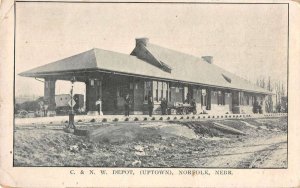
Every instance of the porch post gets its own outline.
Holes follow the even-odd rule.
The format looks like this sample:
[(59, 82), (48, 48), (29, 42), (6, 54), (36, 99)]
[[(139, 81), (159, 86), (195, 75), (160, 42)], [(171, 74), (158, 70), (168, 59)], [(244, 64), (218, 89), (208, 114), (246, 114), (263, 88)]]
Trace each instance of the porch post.
[(45, 115), (54, 115), (56, 114), (55, 110), (56, 106), (55, 101), (55, 84), (56, 80), (54, 79), (49, 78), (45, 78), (44, 85), (44, 97), (45, 105), (48, 106), (46, 110), (48, 113)]
[(212, 89), (208, 88), (206, 89), (207, 93), (206, 96), (207, 94), (207, 103), (206, 110), (211, 110), (211, 90)]

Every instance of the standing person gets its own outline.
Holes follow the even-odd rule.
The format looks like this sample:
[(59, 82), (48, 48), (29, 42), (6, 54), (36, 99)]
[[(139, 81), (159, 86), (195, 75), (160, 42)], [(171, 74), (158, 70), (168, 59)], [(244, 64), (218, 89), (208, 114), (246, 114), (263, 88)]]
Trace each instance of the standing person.
[(40, 109), (40, 116), (42, 116), (43, 118), (44, 114), (44, 103), (41, 99), (41, 101), (39, 101)]
[(125, 105), (124, 103), (125, 111), (125, 116), (129, 116), (129, 112), (130, 100), (129, 94), (126, 94), (125, 99)]
[(197, 114), (197, 106), (195, 100), (196, 99), (191, 99), (191, 103), (192, 111), (193, 114)]
[(258, 110), (259, 106), (258, 108), (259, 104), (257, 100), (256, 99), (253, 105), (253, 111), (255, 114), (258, 113)]
[(148, 104), (149, 116), (152, 117), (152, 116), (154, 105), (153, 99), (151, 93), (148, 98)]
[(161, 102), (161, 107), (162, 115), (166, 115), (167, 113), (166, 114), (167, 108), (167, 102), (165, 98), (163, 98)]
[(189, 91), (186, 95), (186, 97), (184, 101), (184, 103), (189, 104), (190, 104), (190, 95)]
[(98, 113), (99, 115), (103, 115), (102, 110), (102, 102), (100, 96), (99, 98), (96, 102), (95, 105), (96, 103)]
[(43, 102), (44, 106), (43, 104), (44, 117), (47, 117), (48, 115), (48, 100), (44, 100), (44, 104)]

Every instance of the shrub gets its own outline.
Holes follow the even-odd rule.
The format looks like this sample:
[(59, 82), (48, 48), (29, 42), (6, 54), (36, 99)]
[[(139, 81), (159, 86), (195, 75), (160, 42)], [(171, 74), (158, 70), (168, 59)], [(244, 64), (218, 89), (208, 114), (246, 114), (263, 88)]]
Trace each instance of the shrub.
[(102, 122), (107, 122), (107, 120), (108, 119), (104, 118), (103, 117)]
[(136, 117), (135, 116), (134, 121), (138, 121), (140, 120)]

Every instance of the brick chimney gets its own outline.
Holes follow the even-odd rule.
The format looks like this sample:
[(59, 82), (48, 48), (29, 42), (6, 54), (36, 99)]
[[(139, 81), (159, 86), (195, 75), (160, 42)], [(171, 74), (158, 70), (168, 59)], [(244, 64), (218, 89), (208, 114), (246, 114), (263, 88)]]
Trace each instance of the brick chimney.
[(206, 62), (210, 64), (213, 64), (213, 56), (202, 56), (202, 59)]
[(136, 46), (138, 46), (138, 44), (143, 44), (141, 45), (147, 46), (148, 42), (149, 42), (149, 38), (136, 38)]

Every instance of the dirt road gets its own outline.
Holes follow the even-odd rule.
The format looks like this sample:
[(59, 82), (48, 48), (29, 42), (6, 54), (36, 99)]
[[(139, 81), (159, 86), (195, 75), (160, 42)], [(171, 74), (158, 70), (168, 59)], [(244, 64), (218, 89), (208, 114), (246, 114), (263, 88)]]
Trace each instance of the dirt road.
[(88, 129), (90, 133), (87, 137), (73, 135), (75, 134), (63, 132), (64, 125), (53, 125), (15, 126), (14, 166), (68, 166), (131, 167), (189, 167), (244, 168), (287, 168), (287, 120), (285, 116), (280, 118), (271, 118), (235, 120), (217, 120), (201, 121), (179, 122), (150, 122), (106, 123), (82, 123), (77, 126), (81, 129)]
[(209, 158), (203, 166), (210, 167), (227, 167), (250, 168), (284, 168), (287, 164), (286, 158), (287, 156), (287, 137), (284, 135), (280, 135), (273, 137), (266, 140), (262, 139), (249, 140), (235, 146), (231, 147), (223, 148), (217, 155), (213, 155), (207, 156)]

